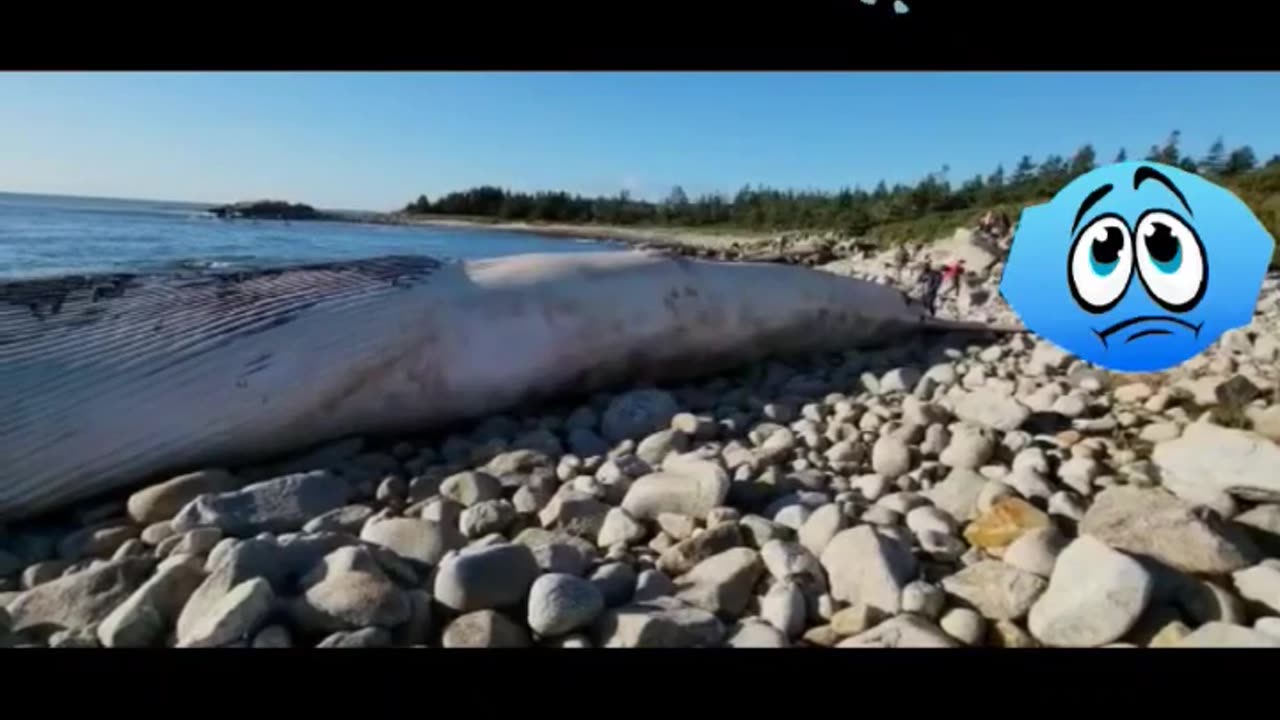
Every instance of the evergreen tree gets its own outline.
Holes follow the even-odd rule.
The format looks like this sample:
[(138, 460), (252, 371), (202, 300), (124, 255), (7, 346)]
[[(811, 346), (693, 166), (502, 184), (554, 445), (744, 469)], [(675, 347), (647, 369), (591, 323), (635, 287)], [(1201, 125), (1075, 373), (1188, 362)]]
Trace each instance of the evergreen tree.
[(1076, 177), (1087, 173), (1093, 170), (1096, 165), (1096, 154), (1092, 144), (1086, 144), (1077, 151), (1070, 161), (1069, 171), (1070, 177)]
[(1214, 175), (1221, 174), (1226, 164), (1224, 140), (1220, 135), (1210, 147), (1204, 158), (1200, 161), (1199, 166), (1204, 173)]
[(1013, 175), (1010, 179), (1010, 183), (1015, 185), (1027, 182), (1032, 177), (1036, 167), (1030, 156), (1024, 154), (1015, 169)]
[(1127, 154), (1125, 149), (1121, 148), (1118, 153), (1114, 161), (1116, 163), (1122, 163), (1127, 161)]
[(1251, 147), (1246, 145), (1231, 152), (1227, 160), (1222, 174), (1225, 176), (1234, 176), (1254, 169), (1256, 165), (1256, 158), (1254, 152)]

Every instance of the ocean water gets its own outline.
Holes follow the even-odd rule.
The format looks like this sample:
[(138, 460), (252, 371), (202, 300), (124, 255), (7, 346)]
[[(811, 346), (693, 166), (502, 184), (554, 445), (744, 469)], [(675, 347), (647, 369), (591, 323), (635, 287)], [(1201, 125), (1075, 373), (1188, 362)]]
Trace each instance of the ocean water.
[(614, 251), (622, 245), (490, 230), (378, 225), (340, 222), (220, 220), (205, 212), (209, 205), (182, 203), (0, 193), (0, 281), (53, 275), (107, 272), (162, 272), (186, 269), (245, 269), (363, 258), (385, 255), (426, 255), (445, 260), (474, 259), (535, 252)]

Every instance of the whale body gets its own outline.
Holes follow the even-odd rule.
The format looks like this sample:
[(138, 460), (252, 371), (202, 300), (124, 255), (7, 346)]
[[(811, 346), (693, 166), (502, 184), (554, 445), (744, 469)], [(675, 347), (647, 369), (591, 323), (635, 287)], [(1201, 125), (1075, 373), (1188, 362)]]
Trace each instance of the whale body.
[(447, 263), (424, 257), (392, 257), (240, 273), (59, 278), (0, 284), (0, 519), (19, 518), (181, 471), (253, 462), (351, 435), (422, 431), (560, 394), (693, 377), (768, 356), (861, 348), (891, 343), (932, 324), (920, 307), (893, 288), (797, 266), (699, 261), (650, 253), (589, 251)]

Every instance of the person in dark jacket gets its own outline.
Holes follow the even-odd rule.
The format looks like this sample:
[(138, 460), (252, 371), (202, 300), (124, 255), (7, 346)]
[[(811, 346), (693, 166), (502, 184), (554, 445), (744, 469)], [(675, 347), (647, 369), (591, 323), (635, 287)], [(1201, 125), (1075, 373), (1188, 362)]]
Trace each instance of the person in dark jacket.
[(926, 308), (930, 316), (936, 315), (936, 303), (938, 291), (942, 281), (942, 274), (931, 265), (926, 265), (920, 277), (919, 282), (923, 285), (922, 302)]

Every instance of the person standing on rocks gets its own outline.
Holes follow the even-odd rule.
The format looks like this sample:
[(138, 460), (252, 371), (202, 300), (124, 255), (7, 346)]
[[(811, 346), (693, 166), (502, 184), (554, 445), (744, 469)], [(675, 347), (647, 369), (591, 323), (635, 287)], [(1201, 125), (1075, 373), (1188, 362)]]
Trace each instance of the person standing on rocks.
[(929, 315), (936, 316), (936, 303), (938, 291), (942, 281), (942, 275), (930, 264), (926, 264), (918, 281), (923, 285), (922, 302), (926, 308)]
[(945, 266), (941, 276), (940, 285), (943, 285), (942, 294), (945, 296), (947, 292), (954, 290), (955, 295), (959, 298), (960, 280), (964, 270), (962, 259), (957, 259)]

